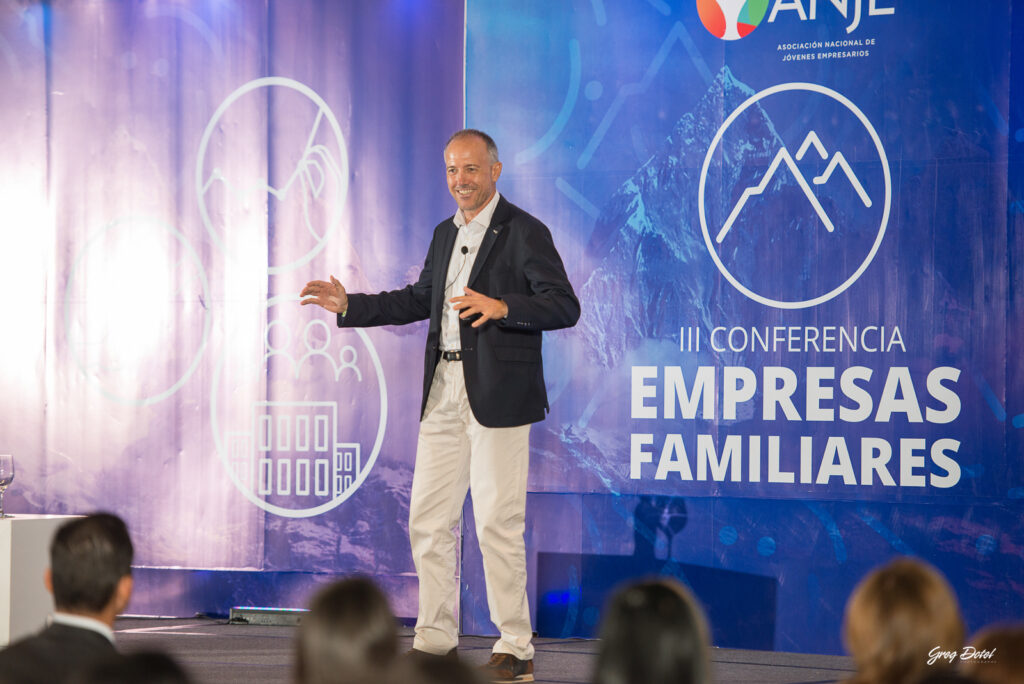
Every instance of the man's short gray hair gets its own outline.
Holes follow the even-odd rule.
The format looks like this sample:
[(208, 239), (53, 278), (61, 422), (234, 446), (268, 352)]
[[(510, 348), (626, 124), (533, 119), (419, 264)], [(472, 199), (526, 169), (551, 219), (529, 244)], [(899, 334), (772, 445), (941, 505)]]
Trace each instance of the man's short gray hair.
[(445, 144), (444, 149), (446, 151), (448, 147), (453, 141), (466, 137), (476, 137), (484, 142), (492, 164), (499, 162), (498, 150), (495, 141), (487, 134), (479, 130), (470, 128), (466, 128), (453, 133)]

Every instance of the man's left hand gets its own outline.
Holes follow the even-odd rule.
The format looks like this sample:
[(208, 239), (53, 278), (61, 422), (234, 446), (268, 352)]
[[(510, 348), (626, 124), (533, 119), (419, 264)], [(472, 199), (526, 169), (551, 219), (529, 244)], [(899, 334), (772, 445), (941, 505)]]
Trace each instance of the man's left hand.
[(467, 287), (465, 287), (465, 295), (450, 299), (454, 309), (460, 311), (459, 318), (464, 319), (474, 315), (480, 315), (471, 325), (475, 328), (479, 327), (489, 320), (498, 320), (504, 318), (508, 313), (508, 307), (502, 300), (490, 298)]

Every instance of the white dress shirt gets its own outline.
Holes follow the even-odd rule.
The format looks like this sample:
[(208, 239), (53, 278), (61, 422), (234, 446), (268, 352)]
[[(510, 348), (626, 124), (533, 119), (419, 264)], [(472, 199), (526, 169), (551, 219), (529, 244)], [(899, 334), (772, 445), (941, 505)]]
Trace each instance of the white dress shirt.
[(104, 636), (112, 643), (114, 642), (114, 634), (111, 628), (104, 623), (92, 618), (80, 615), (61, 612), (55, 612), (51, 617), (51, 623), (59, 624), (94, 631)]
[[(446, 276), (444, 298), (445, 304), (442, 314), (442, 326), (441, 349), (446, 351), (461, 349), (458, 312), (449, 301), (452, 297), (463, 295), (483, 238), (490, 225), (500, 194), (496, 191), (491, 199), (472, 220), (467, 223), (461, 209), (456, 212), (453, 221), (458, 230)], [(463, 247), (467, 250), (464, 254)]]

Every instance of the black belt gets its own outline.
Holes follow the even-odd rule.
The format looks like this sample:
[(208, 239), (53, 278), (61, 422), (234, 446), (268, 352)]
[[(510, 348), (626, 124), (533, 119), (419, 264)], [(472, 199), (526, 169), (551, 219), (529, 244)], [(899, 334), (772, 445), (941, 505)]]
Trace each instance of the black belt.
[(461, 361), (463, 357), (463, 350), (452, 350), (450, 351), (442, 351), (441, 356), (443, 360), (448, 361)]

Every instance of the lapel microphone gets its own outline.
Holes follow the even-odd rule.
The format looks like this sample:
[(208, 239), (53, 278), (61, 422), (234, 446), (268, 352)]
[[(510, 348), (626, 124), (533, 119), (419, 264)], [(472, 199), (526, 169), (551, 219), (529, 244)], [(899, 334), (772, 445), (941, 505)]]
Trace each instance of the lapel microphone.
[(460, 250), (460, 251), (463, 256), (462, 262), (456, 274), (445, 286), (445, 294), (448, 290), (458, 279), (465, 267), (467, 259), (467, 255), (469, 254), (470, 250), (467, 245), (463, 245)]

